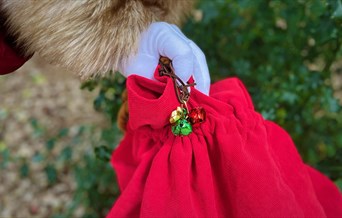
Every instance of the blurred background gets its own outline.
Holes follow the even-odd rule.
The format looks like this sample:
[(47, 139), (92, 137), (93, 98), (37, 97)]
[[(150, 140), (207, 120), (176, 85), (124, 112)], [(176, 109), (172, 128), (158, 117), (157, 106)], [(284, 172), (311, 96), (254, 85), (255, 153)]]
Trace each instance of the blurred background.
[[(253, 99), (256, 109), (267, 119), (275, 121), (290, 133), (304, 161), (322, 172), (335, 182), (338, 187), (342, 189), (342, 6), (341, 0), (217, 0), (213, 1), (201, 0), (182, 29), (189, 38), (196, 42), (206, 55), (213, 82), (231, 76), (237, 76), (244, 82)], [(104, 217), (119, 194), (114, 173), (108, 161), (112, 150), (116, 147), (122, 136), (116, 125), (116, 115), (121, 102), (121, 95), (125, 81), (119, 74), (112, 74), (107, 78), (82, 82), (70, 72), (47, 64), (42, 60), (35, 56), (15, 73), (0, 77), (0, 217)]]

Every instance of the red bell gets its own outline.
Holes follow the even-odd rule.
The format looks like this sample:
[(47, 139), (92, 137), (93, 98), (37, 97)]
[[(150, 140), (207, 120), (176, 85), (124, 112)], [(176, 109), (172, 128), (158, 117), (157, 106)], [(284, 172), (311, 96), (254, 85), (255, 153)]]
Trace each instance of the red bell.
[(197, 127), (202, 123), (205, 121), (206, 117), (206, 113), (204, 109), (205, 108), (200, 107), (196, 107), (196, 108), (191, 109), (188, 115), (188, 118), (190, 122), (193, 126), (193, 127)]

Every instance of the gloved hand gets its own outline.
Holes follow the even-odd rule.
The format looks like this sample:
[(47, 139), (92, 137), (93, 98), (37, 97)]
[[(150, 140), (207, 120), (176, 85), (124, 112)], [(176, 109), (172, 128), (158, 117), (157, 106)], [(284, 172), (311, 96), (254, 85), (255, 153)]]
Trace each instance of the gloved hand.
[(210, 78), (205, 56), (199, 47), (192, 41), (187, 38), (180, 30), (177, 26), (163, 22), (157, 22), (150, 25), (150, 27), (142, 34), (139, 46), (138, 53), (128, 61), (127, 65), (122, 67), (121, 72), (126, 77), (130, 75), (135, 74), (151, 79), (154, 79), (154, 71), (159, 61), (160, 56), (166, 57), (172, 60), (173, 65), (176, 75), (186, 83), (192, 75), (197, 85), (194, 87), (206, 95), (209, 95)]

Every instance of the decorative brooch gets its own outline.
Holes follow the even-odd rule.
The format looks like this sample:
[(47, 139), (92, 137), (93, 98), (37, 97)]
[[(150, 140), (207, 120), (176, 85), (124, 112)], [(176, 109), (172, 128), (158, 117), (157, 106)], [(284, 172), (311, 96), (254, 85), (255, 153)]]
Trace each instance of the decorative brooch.
[(189, 84), (185, 84), (175, 73), (172, 64), (171, 60), (165, 57), (161, 57), (159, 61), (160, 68), (159, 69), (159, 76), (169, 76), (173, 80), (175, 89), (176, 95), (180, 104), (171, 114), (169, 120), (171, 127), (172, 133), (177, 136), (186, 136), (190, 134), (193, 130), (193, 128), (199, 127), (201, 123), (203, 123), (206, 119), (206, 114), (205, 110), (201, 107), (197, 107), (193, 108), (189, 111), (187, 104), (190, 97), (190, 93), (188, 87), (196, 85), (195, 83)]

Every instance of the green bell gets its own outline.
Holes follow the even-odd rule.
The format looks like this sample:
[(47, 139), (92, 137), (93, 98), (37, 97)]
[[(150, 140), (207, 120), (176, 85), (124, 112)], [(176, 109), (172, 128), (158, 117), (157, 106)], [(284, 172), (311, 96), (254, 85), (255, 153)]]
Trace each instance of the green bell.
[(192, 127), (190, 123), (185, 119), (181, 119), (177, 121), (175, 125), (172, 126), (172, 131), (174, 135), (181, 136), (185, 136), (189, 135), (192, 131)]

